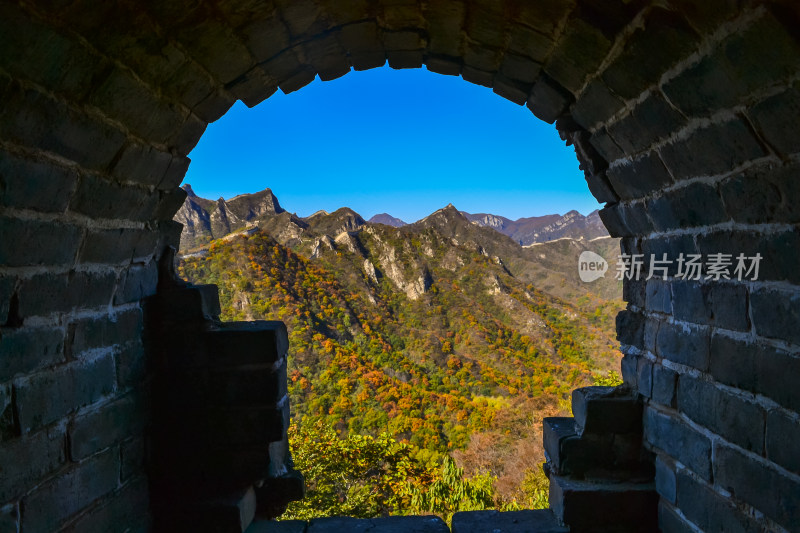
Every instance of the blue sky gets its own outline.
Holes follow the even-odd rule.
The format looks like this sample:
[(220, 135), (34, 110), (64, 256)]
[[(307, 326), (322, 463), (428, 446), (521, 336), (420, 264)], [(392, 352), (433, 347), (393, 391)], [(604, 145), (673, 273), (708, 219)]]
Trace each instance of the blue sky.
[(331, 82), (316, 81), (292, 94), (277, 93), (251, 110), (239, 102), (221, 119), (211, 124), (190, 156), (192, 161), (185, 179), (201, 197), (214, 199), (271, 188), (284, 208), (304, 217), (320, 209), (331, 211), (347, 205), (366, 218), (385, 211), (410, 223), (450, 203), (463, 211), (492, 213), (512, 218), (566, 212), (574, 208), (585, 215), (600, 207), (590, 194), (573, 151), (560, 140), (554, 127), (537, 119), (525, 106), (518, 106), (494, 94), (490, 89), (465, 82), (459, 77), (438, 75), (424, 69), (398, 70), (383, 68), (351, 73)]

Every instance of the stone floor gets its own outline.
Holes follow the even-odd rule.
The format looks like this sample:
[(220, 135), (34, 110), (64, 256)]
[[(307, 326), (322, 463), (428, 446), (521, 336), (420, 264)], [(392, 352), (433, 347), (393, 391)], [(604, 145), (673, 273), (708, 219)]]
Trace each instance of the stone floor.
[[(432, 516), (396, 516), (387, 518), (360, 519), (345, 517), (322, 518), (309, 521), (255, 521), (244, 533), (450, 533), (451, 531), (440, 518)], [(460, 512), (454, 515), (452, 522), (452, 533), (567, 533), (569, 529), (558, 525), (551, 511), (547, 510), (526, 510), (511, 512), (485, 511)]]

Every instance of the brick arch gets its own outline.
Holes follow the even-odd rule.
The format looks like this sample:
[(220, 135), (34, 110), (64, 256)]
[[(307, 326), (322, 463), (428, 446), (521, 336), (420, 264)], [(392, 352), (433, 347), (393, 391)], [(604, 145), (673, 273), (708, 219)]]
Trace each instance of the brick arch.
[[(740, 253), (763, 256), (759, 281), (626, 281), (627, 310), (618, 317), (625, 383), (643, 401), (645, 446), (655, 453), (661, 527), (666, 531), (688, 521), (703, 529), (760, 519), (766, 527), (791, 529), (799, 520), (800, 468), (792, 446), (798, 436), (799, 397), (793, 385), (800, 373), (798, 325), (800, 321), (797, 159), (800, 143), (795, 124), (800, 113), (798, 15), (792, 2), (720, 2), (709, 8), (690, 2), (507, 1), (378, 2), (325, 0), (229, 2), (17, 2), (6, 0), (0, 4), (0, 271), (0, 464), (13, 466), (0, 483), (0, 518), (22, 523), (22, 530), (52, 529), (72, 521), (86, 529), (130, 508), (132, 525), (149, 510), (142, 459), (146, 416), (141, 398), (150, 374), (142, 338), (142, 300), (157, 292), (159, 257), (168, 244), (177, 245), (181, 228), (170, 220), (184, 199), (179, 184), (189, 164), (188, 155), (206, 127), (239, 99), (251, 107), (277, 91), (296, 91), (318, 76), (324, 80), (387, 63), (394, 68), (422, 67), (484, 85), (556, 126), (566, 142), (573, 144), (591, 192), (605, 205), (600, 216), (626, 252), (643, 254)], [(77, 481), (83, 489), (63, 506), (64, 492)], [(27, 449), (34, 460), (16, 462)]]

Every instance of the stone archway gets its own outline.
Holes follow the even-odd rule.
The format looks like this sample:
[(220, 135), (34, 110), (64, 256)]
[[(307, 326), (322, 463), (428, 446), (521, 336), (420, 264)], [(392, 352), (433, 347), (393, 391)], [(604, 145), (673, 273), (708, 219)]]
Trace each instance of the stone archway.
[(0, 181), (0, 377), (0, 518), (28, 530), (54, 529), (68, 523), (79, 529), (128, 512), (133, 525), (149, 508), (143, 467), (145, 414), (140, 392), (149, 375), (143, 346), (141, 301), (156, 292), (160, 253), (181, 231), (170, 219), (184, 199), (178, 186), (189, 163), (186, 156), (206, 128), (238, 99), (253, 106), (274, 92), (299, 90), (317, 75), (324, 80), (387, 63), (394, 68), (426, 67), (485, 85), (557, 126), (564, 140), (574, 144), (592, 194), (606, 205), (601, 216), (612, 234), (623, 237), (623, 250), (648, 256), (725, 253), (763, 256), (758, 281), (717, 280), (626, 282), (627, 309), (618, 320), (625, 383), (643, 399), (645, 443), (655, 452), (662, 530), (677, 530), (689, 521), (702, 530), (761, 521), (768, 528), (790, 529), (799, 521), (800, 467), (792, 446), (799, 434), (800, 398), (793, 383), (800, 374), (797, 199), (800, 46), (797, 9), (791, 2), (720, 2), (708, 7), (681, 0), (653, 3), (436, 1), (339, 2), (335, 0), (102, 3), (78, 0), (53, 4), (0, 2)]

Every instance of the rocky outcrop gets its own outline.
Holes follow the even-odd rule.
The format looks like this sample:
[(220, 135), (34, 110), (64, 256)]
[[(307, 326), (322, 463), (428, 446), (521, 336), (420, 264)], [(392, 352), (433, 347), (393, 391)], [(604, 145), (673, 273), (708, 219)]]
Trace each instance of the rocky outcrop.
[(187, 194), (185, 201), (173, 219), (184, 225), (181, 235), (180, 250), (188, 250), (207, 243), (213, 239), (219, 238), (245, 227), (250, 223), (262, 220), (285, 212), (269, 188), (256, 193), (239, 195), (229, 200), (220, 197), (216, 202), (198, 197), (189, 184), (181, 186)]

